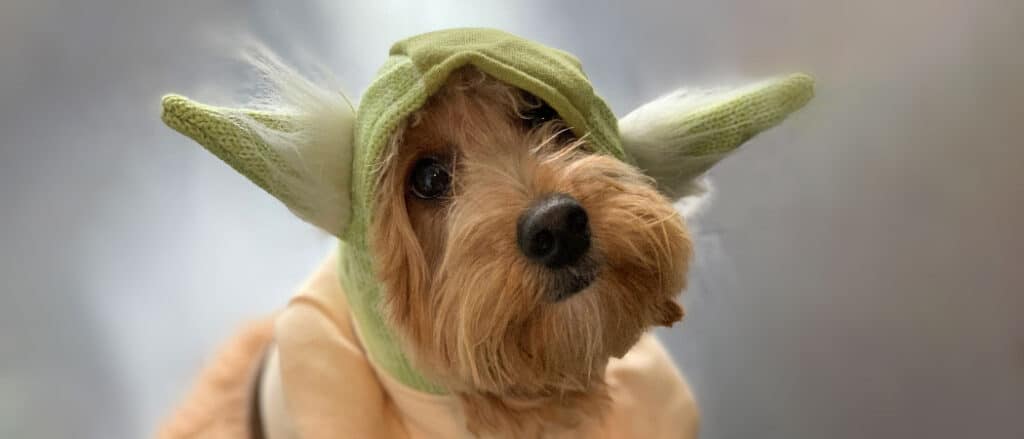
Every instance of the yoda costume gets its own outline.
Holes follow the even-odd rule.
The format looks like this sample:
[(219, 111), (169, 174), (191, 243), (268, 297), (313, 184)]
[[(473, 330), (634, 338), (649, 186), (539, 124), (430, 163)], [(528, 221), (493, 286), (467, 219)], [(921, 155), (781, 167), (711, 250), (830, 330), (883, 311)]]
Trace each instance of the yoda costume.
[[(485, 29), (454, 29), (417, 36), (398, 42), (355, 111), (340, 94), (334, 97), (336, 133), (308, 157), (322, 157), (327, 166), (316, 165), (317, 172), (279, 146), (310, 123), (294, 112), (241, 110), (205, 106), (173, 94), (163, 98), (163, 122), (193, 139), (289, 207), (295, 214), (340, 238), (340, 246), (279, 314), (245, 329), (201, 376), (194, 391), (160, 432), (163, 437), (188, 437), (265, 435), (272, 438), (304, 437), (404, 438), (469, 437), (457, 399), (414, 369), (379, 310), (383, 289), (375, 277), (367, 236), (372, 217), (375, 175), (385, 144), (402, 120), (421, 107), (455, 69), (471, 65), (500, 80), (530, 92), (547, 102), (596, 153), (610, 155), (639, 167), (655, 179), (661, 191), (676, 198), (700, 193), (699, 177), (715, 163), (757, 133), (776, 124), (811, 99), (812, 80), (799, 74), (732, 90), (712, 92), (678, 92), (644, 106), (619, 121), (594, 91), (575, 56), (500, 31)], [(696, 437), (698, 413), (689, 388), (658, 341), (648, 334), (622, 359), (612, 359), (605, 374), (614, 404), (607, 417), (589, 421), (566, 437), (653, 438)]]

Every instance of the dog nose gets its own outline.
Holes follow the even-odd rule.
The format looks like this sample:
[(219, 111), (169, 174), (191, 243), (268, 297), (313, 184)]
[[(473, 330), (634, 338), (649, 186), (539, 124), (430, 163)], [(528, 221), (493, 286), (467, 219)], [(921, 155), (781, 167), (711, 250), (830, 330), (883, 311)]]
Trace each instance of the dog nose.
[(588, 216), (586, 212), (576, 199), (567, 194), (557, 193), (546, 197), (536, 202), (519, 217), (517, 225), (517, 244), (522, 253), (530, 259), (551, 268), (559, 268), (576, 263), (590, 248), (590, 232)]

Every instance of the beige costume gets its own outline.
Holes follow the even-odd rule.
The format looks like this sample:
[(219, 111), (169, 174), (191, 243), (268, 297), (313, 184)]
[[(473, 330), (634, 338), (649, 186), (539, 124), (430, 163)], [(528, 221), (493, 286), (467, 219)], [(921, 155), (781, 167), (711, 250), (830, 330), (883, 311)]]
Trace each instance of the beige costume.
[[(428, 394), (404, 386), (376, 369), (367, 356), (354, 329), (336, 271), (336, 256), (331, 256), (311, 277), (282, 312), (271, 318), (248, 326), (231, 341), (199, 379), (196, 388), (175, 415), (159, 432), (160, 438), (257, 437), (261, 434), (268, 439), (318, 438), (470, 438), (459, 404), (454, 397)], [(651, 335), (645, 335), (624, 358), (611, 360), (606, 375), (613, 403), (605, 419), (586, 421), (577, 429), (557, 437), (602, 438), (695, 438), (698, 431), (698, 412), (690, 389), (659, 342)], [(265, 352), (267, 358), (258, 387), (255, 379)]]

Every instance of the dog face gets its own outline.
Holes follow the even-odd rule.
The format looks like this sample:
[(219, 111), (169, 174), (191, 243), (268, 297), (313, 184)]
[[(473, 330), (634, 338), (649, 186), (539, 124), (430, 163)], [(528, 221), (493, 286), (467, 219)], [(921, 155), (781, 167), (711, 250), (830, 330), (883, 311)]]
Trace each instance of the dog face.
[(613, 157), (590, 153), (586, 140), (574, 137), (552, 109), (532, 96), (469, 67), (453, 74), (445, 86), (402, 126), (392, 140), (379, 177), (371, 239), (377, 273), (385, 287), (385, 312), (420, 368), (453, 389), (524, 398), (587, 390), (601, 381), (608, 358), (622, 356), (651, 325), (670, 325), (683, 317), (683, 310), (674, 298), (683, 288), (692, 245), (681, 217), (645, 174)]

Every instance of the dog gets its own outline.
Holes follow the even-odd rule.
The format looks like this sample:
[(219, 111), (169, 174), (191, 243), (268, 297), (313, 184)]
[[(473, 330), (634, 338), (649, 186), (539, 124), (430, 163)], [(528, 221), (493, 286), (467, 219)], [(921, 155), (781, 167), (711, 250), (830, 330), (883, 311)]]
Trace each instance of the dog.
[[(391, 53), (408, 57), (386, 65), (382, 74), (413, 68), (415, 82), (392, 80), (372, 86), (360, 106), (361, 118), (342, 97), (312, 85), (268, 57), (258, 63), (283, 94), (299, 97), (252, 113), (206, 107), (173, 95), (164, 99), (164, 121), (194, 138), (310, 222), (342, 238), (342, 246), (280, 313), (245, 330), (199, 379), (194, 393), (160, 433), (164, 437), (696, 437), (699, 411), (687, 384), (649, 329), (678, 323), (685, 313), (676, 298), (684, 290), (693, 247), (685, 222), (672, 203), (704, 195), (703, 172), (754, 134), (777, 123), (810, 99), (810, 78), (797, 75), (726, 93), (674, 93), (644, 106), (617, 122), (592, 91), (574, 57), (498, 31), (464, 29), (427, 34), (399, 42)], [(527, 56), (540, 60), (510, 73), (503, 65)]]

